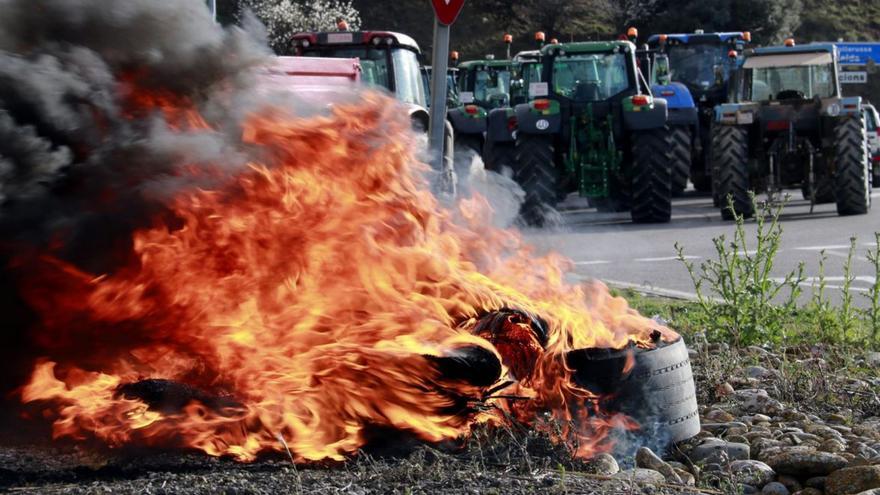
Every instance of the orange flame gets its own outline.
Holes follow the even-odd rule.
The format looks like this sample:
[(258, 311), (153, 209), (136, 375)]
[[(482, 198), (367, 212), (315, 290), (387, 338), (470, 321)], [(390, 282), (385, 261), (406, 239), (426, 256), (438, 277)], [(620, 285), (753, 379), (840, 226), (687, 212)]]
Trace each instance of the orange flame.
[[(97, 277), (53, 258), (42, 258), (42, 275), (33, 277), (25, 292), (42, 317), (41, 341), (51, 357), (37, 362), (21, 400), (40, 405), (54, 418), (54, 437), (96, 438), (112, 446), (131, 443), (188, 447), (250, 461), (261, 452), (289, 448), (297, 461), (340, 459), (361, 447), (370, 426), (393, 427), (432, 442), (461, 437), (477, 422), (507, 422), (509, 417), (534, 425), (543, 410), (565, 425), (563, 436), (576, 454), (586, 456), (606, 448), (609, 428), (634, 426), (629, 420), (594, 410), (593, 394), (572, 384), (563, 356), (571, 349), (603, 346), (620, 348), (634, 341), (645, 346), (657, 324), (639, 315), (599, 283), (586, 290), (563, 282), (567, 261), (555, 255), (536, 259), (516, 233), (487, 227), (490, 210), (482, 197), (463, 201), (453, 213), (440, 208), (421, 177), (425, 167), (415, 162), (408, 118), (387, 97), (367, 93), (358, 105), (336, 105), (328, 115), (298, 118), (269, 109), (248, 119), (243, 139), (259, 153), (246, 171), (219, 188), (179, 194), (172, 207), (179, 222), (162, 221), (133, 235), (140, 264)], [(441, 357), (474, 345), (504, 363), (499, 383), (516, 378), (503, 392), (532, 398), (526, 402), (486, 396), (500, 388), (446, 378), (428, 357)], [(120, 393), (120, 386), (146, 378), (174, 380), (229, 399), (222, 408), (193, 401), (176, 410), (155, 410), (146, 401)], [(531, 333), (527, 316), (509, 316), (498, 332), (478, 331), (481, 316), (505, 307), (546, 320), (545, 342)], [(161, 108), (175, 130), (211, 132), (204, 121), (189, 108)], [(137, 105), (171, 105), (169, 99), (140, 97)], [(676, 336), (670, 329), (659, 328), (668, 341)]]

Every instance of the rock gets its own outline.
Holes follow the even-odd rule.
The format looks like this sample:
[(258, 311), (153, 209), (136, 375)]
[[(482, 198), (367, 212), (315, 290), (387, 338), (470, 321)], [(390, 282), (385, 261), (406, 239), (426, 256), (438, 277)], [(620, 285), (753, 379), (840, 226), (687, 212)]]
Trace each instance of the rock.
[(608, 476), (614, 475), (620, 471), (618, 464), (613, 456), (607, 453), (600, 453), (591, 459), (587, 467), (590, 472), (601, 475)]
[(721, 397), (726, 397), (731, 395), (734, 393), (734, 389), (732, 385), (727, 382), (723, 382), (725, 383), (718, 384), (715, 389), (716, 396)]
[(838, 413), (832, 413), (828, 415), (827, 420), (828, 422), (838, 424), (847, 424), (850, 420), (845, 416)]
[(767, 456), (764, 460), (776, 473), (798, 476), (817, 476), (826, 475), (844, 467), (847, 463), (846, 459), (840, 455), (826, 452), (812, 452), (801, 449), (786, 448)]
[(695, 486), (696, 482), (695, 476), (691, 473), (683, 469), (674, 468), (676, 473), (682, 481), (682, 485), (683, 484), (687, 486)]
[(807, 488), (808, 487), (816, 488), (824, 491), (825, 489), (826, 477), (822, 476), (817, 477), (808, 478), (804, 484)]
[(725, 437), (725, 440), (729, 442), (737, 443), (750, 444), (749, 439), (741, 435), (729, 435)]
[(665, 482), (665, 477), (660, 473), (654, 470), (641, 468), (634, 468), (621, 471), (613, 475), (611, 478), (625, 480), (631, 480), (640, 483), (652, 483), (656, 484)]
[(846, 449), (846, 445), (842, 442), (834, 438), (830, 438), (823, 441), (819, 446), (819, 450), (826, 452), (837, 453), (844, 452)]
[(790, 495), (790, 492), (786, 486), (778, 482), (770, 482), (764, 486), (761, 492), (762, 495)]
[(749, 459), (750, 451), (749, 445), (741, 443), (729, 442), (714, 438), (704, 440), (702, 443), (694, 447), (690, 455), (693, 462), (698, 463), (722, 463), (728, 461)]
[(744, 495), (753, 495), (759, 493), (759, 489), (751, 485), (745, 484), (739, 484), (738, 486), (739, 488), (738, 493)]
[(715, 423), (704, 423), (701, 425), (704, 430), (711, 432), (714, 434), (723, 433), (729, 433), (732, 429), (736, 430), (741, 429), (747, 429), (747, 425), (744, 423), (736, 421), (731, 422)]
[(766, 368), (761, 366), (749, 366), (745, 368), (745, 374), (752, 378), (761, 379), (773, 377), (774, 373)]
[(868, 490), (861, 492), (855, 495), (880, 495), (880, 489), (870, 489), (872, 490)]
[(784, 411), (784, 406), (778, 401), (770, 397), (766, 390), (753, 388), (751, 389), (745, 389), (734, 391), (734, 398), (740, 401), (740, 408), (743, 412), (750, 413), (757, 413), (775, 415)]
[(753, 423), (768, 422), (772, 421), (770, 417), (763, 414), (756, 414), (751, 418)]
[(713, 422), (727, 423), (732, 422), (736, 419), (733, 415), (726, 411), (719, 409), (712, 409), (705, 414), (704, 418), (712, 421)]
[(880, 352), (868, 352), (865, 357), (866, 364), (872, 367), (880, 367)]
[(858, 466), (840, 469), (831, 473), (825, 480), (825, 491), (827, 495), (853, 495), (871, 489), (880, 488), (880, 466)]
[(755, 460), (737, 460), (730, 463), (730, 471), (734, 474), (735, 478), (738, 482), (748, 484), (760, 488), (766, 484), (774, 480), (776, 476), (775, 472), (765, 463)]
[(684, 484), (682, 480), (671, 466), (658, 457), (652, 450), (646, 447), (642, 447), (638, 449), (635, 459), (637, 467), (640, 468), (652, 469), (662, 474), (667, 482), (677, 484)]
[(795, 493), (794, 495), (823, 495), (822, 491), (815, 488), (805, 488)]
[(782, 484), (791, 492), (798, 492), (803, 488), (799, 481), (794, 477), (786, 475), (778, 475), (777, 481)]

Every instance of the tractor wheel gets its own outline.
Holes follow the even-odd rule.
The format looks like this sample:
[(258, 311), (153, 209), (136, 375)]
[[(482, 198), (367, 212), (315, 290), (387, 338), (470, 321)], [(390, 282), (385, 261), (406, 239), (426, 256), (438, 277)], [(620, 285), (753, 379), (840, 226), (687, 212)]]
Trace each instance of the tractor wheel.
[(484, 162), (486, 170), (491, 170), (496, 172), (500, 172), (506, 167), (514, 169), (516, 162), (516, 147), (514, 142), (499, 142), (487, 141), (484, 156)]
[(871, 207), (870, 188), (870, 168), (868, 160), (866, 130), (865, 122), (863, 117), (859, 116), (846, 119), (838, 123), (835, 128), (836, 166), (834, 189), (838, 214), (845, 215), (866, 214)]
[[(754, 212), (754, 206), (749, 193), (748, 152), (748, 140), (747, 129), (737, 126), (718, 126), (713, 128), (713, 165), (717, 171), (718, 183), (717, 192), (721, 207), (721, 217), (726, 220), (733, 220), (736, 214), (741, 215), (745, 218), (750, 218)], [(728, 207), (728, 196), (733, 200), (733, 211)]]
[(691, 131), (689, 127), (685, 126), (671, 126), (672, 136), (672, 193), (677, 196), (682, 194), (685, 189), (686, 189), (691, 167)]
[[(822, 204), (831, 203), (835, 202), (834, 189), (834, 182), (829, 176), (816, 176), (815, 181), (816, 188), (815, 195), (815, 204)], [(809, 201), (811, 192), (809, 182), (805, 181), (801, 188), (804, 200)]]
[(541, 226), (544, 222), (546, 208), (554, 208), (558, 200), (557, 188), (559, 179), (554, 160), (554, 150), (552, 136), (540, 135), (520, 134), (517, 139), (515, 151), (516, 161), (513, 178), (523, 189), (526, 195), (520, 214), (523, 220), (530, 225)]
[(671, 217), (671, 205), (673, 173), (670, 156), (672, 133), (669, 129), (664, 128), (633, 133), (632, 139), (632, 153), (631, 216), (634, 223), (655, 223), (668, 222)]

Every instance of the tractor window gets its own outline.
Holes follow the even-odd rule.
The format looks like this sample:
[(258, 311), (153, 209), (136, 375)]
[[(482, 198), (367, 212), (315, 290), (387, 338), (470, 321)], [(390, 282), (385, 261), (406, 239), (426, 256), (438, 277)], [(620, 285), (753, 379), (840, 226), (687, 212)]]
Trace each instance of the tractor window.
[(626, 56), (621, 53), (609, 53), (605, 54), (577, 54), (555, 57), (553, 64), (552, 78), (554, 91), (560, 95), (580, 101), (601, 101), (628, 89), (630, 85), (627, 69)]
[(692, 87), (706, 90), (712, 87), (723, 85), (729, 77), (730, 64), (727, 57), (729, 46), (725, 45), (700, 43), (701, 44), (690, 44), (672, 45), (667, 50), (669, 61), (669, 72), (672, 80), (677, 81)]
[(806, 65), (787, 67), (773, 67), (753, 68), (751, 74), (751, 101), (762, 101), (799, 98), (809, 99), (816, 97), (825, 98), (834, 96), (836, 92), (836, 87), (833, 75), (833, 67), (830, 63), (820, 65)]
[(365, 46), (361, 47), (326, 47), (322, 46), (306, 50), (303, 55), (307, 56), (333, 58), (360, 58), (363, 69), (363, 81), (368, 84), (382, 87), (388, 90), (393, 90), (390, 79), (387, 53), (387, 49), (378, 49)]
[(511, 73), (509, 70), (503, 69), (485, 68), (487, 69), (476, 71), (474, 78), (474, 99), (476, 103), (482, 106), (495, 107), (503, 105), (509, 100)]
[(523, 79), (524, 85), (527, 89), (529, 83), (536, 82), (541, 82), (541, 76), (542, 64), (533, 62), (523, 64), (522, 69)]
[(394, 66), (394, 74), (397, 100), (398, 99), (404, 102), (424, 106), (426, 105), (426, 99), (424, 94), (420, 72), (419, 64), (416, 53), (410, 50), (401, 48), (392, 48), (391, 53)]

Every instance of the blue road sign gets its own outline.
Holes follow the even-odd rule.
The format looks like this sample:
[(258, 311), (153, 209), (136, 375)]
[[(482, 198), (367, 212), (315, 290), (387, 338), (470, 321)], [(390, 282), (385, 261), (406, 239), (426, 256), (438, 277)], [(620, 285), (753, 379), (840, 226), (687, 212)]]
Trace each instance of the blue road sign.
[(840, 42), (834, 44), (838, 47), (841, 65), (867, 65), (871, 59), (875, 63), (880, 64), (880, 43), (874, 42)]

